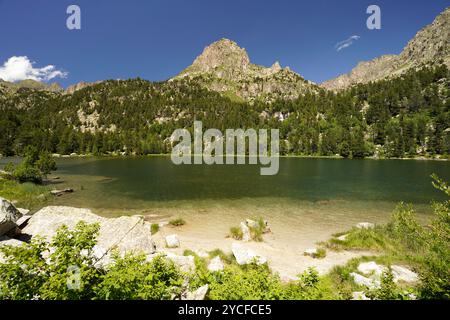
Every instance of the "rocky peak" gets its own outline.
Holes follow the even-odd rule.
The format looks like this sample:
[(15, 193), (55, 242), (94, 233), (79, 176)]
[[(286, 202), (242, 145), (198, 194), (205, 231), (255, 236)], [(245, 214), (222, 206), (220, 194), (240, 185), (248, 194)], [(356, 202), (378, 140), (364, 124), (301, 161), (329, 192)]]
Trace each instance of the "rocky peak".
[(240, 72), (245, 72), (248, 68), (250, 61), (247, 53), (245, 49), (238, 46), (235, 42), (228, 39), (222, 39), (217, 41), (206, 47), (201, 55), (196, 58), (191, 68), (199, 72), (208, 72), (220, 70), (230, 70)]
[(410, 69), (425, 64), (434, 64), (443, 62), (450, 68), (450, 8), (448, 8), (436, 18), (433, 23), (420, 30), (399, 55), (386, 55), (370, 61), (359, 63), (350, 73), (342, 75), (334, 79), (324, 82), (322, 86), (331, 90), (340, 90), (359, 83), (366, 83), (383, 79), (394, 76), (397, 76)]
[(271, 67), (265, 67), (257, 65), (251, 63), (248, 54), (244, 48), (239, 47), (237, 43), (228, 39), (221, 39), (206, 47), (201, 54), (194, 61), (192, 65), (187, 68), (172, 80), (180, 80), (186, 78), (194, 79), (204, 87), (219, 92), (224, 92), (234, 95), (245, 100), (252, 100), (260, 98), (269, 101), (280, 98), (295, 98), (302, 94), (306, 91), (312, 89), (316, 89), (315, 85), (304, 80), (301, 76), (287, 68), (282, 68), (279, 62), (275, 62)]

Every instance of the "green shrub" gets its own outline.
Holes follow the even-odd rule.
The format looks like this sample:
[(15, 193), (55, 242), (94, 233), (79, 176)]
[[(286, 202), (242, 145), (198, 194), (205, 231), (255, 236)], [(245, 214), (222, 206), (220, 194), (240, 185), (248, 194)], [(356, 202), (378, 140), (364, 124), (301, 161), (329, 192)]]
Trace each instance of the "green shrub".
[(152, 235), (156, 234), (159, 230), (160, 226), (159, 228), (159, 224), (155, 223), (151, 224), (151, 233)]
[(319, 259), (322, 259), (326, 257), (326, 249), (322, 248), (318, 248), (316, 252), (315, 257)]
[(108, 300), (138, 300), (142, 299), (147, 300), (166, 300), (180, 295), (183, 279), (181, 274), (172, 261), (166, 259), (162, 256), (157, 256), (149, 262), (146, 261), (145, 255), (135, 255), (129, 254), (122, 258), (116, 254), (115, 259), (115, 263), (102, 278), (99, 286), (95, 289), (97, 298)]
[(230, 233), (231, 237), (237, 240), (242, 240), (243, 238), (243, 232), (241, 228), (239, 227), (231, 227), (230, 229)]
[(173, 219), (169, 221), (169, 224), (173, 226), (182, 226), (186, 224), (185, 220), (181, 219), (183, 218), (178, 217), (178, 218)]

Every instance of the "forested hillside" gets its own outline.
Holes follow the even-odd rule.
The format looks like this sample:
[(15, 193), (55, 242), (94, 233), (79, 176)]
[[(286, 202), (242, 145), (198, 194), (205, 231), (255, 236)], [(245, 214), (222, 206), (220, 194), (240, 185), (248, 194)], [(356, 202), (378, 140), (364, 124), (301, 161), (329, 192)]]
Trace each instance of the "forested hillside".
[(282, 141), (282, 154), (314, 155), (337, 155), (356, 158), (369, 156), (398, 157), (448, 155), (450, 151), (450, 72), (444, 65), (409, 71), (398, 78), (358, 85), (344, 91), (336, 92), (320, 89), (316, 92), (307, 92), (296, 99), (277, 100), (270, 103), (261, 100), (247, 102), (203, 88), (193, 79), (187, 78), (159, 83), (154, 83), (139, 79), (106, 81), (86, 87), (71, 94), (26, 88), (13, 89), (0, 84), (0, 152), (3, 156), (20, 155), (28, 144), (58, 154), (105, 154), (109, 153), (144, 154), (169, 153), (171, 149), (169, 138), (174, 129), (184, 127), (192, 129), (194, 119), (203, 121), (203, 128), (266, 128), (270, 129), (279, 128)]

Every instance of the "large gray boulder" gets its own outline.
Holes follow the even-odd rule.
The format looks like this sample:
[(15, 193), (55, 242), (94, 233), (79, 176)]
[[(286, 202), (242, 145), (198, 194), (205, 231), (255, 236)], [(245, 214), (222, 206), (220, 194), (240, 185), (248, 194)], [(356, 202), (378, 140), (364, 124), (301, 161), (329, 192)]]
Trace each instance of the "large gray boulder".
[(23, 216), (16, 208), (12, 203), (5, 199), (0, 197), (0, 236), (2, 236), (15, 231), (17, 227), (16, 221)]
[(107, 253), (116, 248), (121, 253), (130, 252), (141, 252), (147, 254), (151, 254), (154, 250), (153, 243), (151, 238), (150, 223), (146, 222), (141, 216), (124, 216), (117, 218), (107, 218), (96, 215), (88, 209), (82, 209), (67, 207), (44, 207), (32, 216), (27, 225), (21, 232), (33, 236), (40, 236), (50, 240), (61, 226), (66, 225), (69, 229), (73, 229), (80, 220), (90, 224), (95, 223), (99, 223), (100, 227), (97, 246), (102, 249)]

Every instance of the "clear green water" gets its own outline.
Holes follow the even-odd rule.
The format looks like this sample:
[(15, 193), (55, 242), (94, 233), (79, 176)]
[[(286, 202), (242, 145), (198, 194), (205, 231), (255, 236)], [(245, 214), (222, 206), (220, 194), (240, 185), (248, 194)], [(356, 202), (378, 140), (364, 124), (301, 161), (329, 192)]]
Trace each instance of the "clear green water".
[(443, 200), (443, 195), (432, 187), (430, 176), (433, 172), (450, 182), (450, 166), (446, 161), (382, 160), (350, 160), (295, 158), (281, 158), (279, 174), (275, 176), (259, 176), (260, 165), (189, 165), (177, 166), (172, 164), (169, 157), (143, 157), (139, 158), (72, 158), (58, 159), (58, 170), (55, 174), (61, 177), (61, 183), (54, 188), (71, 187), (75, 189), (76, 193), (56, 199), (56, 203), (81, 207), (88, 207), (100, 213), (108, 215), (161, 212), (170, 214), (169, 210), (175, 210), (183, 214), (212, 211), (222, 212), (231, 211), (261, 212), (265, 214), (295, 214), (299, 210), (303, 212), (314, 212), (331, 215), (356, 216), (360, 220), (367, 215), (382, 219), (389, 214), (398, 202), (402, 201), (415, 204), (419, 212), (426, 213), (430, 200)]

